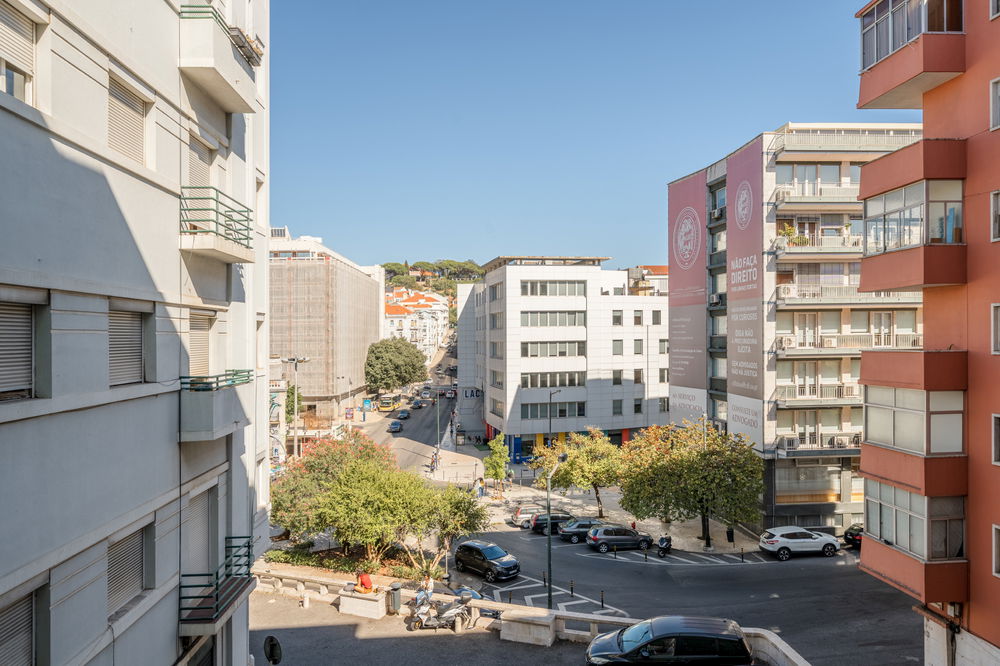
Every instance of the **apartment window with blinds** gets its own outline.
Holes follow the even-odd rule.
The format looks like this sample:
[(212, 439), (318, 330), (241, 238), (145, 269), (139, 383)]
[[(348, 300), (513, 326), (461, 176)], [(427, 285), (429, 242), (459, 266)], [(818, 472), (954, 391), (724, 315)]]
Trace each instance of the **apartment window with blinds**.
[(620, 370), (612, 370), (612, 385), (621, 385), (622, 381), (623, 371), (619, 369)]
[(138, 312), (110, 311), (108, 316), (109, 334), (109, 363), (110, 367), (109, 382), (111, 386), (142, 382), (144, 378), (143, 355), (143, 314)]
[(211, 168), (213, 161), (214, 151), (192, 134), (189, 140), (189, 176), (188, 181), (190, 186), (199, 187), (207, 187), (211, 185)]
[(652, 325), (661, 325), (662, 321), (662, 312), (659, 310), (653, 310), (651, 315), (652, 317)]
[(643, 354), (643, 339), (634, 339), (634, 354), (639, 355)]
[(612, 400), (612, 416), (622, 416), (622, 405), (623, 401), (620, 399)]
[(659, 354), (667, 354), (669, 351), (669, 346), (668, 339), (659, 339)]
[(991, 130), (1000, 129), (1000, 79), (994, 79), (990, 84), (990, 102), (991, 124)]
[(0, 609), (0, 653), (6, 666), (31, 666), (35, 663), (34, 644), (34, 593), (31, 593)]
[(144, 529), (141, 529), (108, 546), (108, 578), (107, 599), (109, 616), (114, 614), (143, 591), (145, 582), (144, 541)]
[(109, 146), (117, 152), (138, 163), (144, 164), (145, 124), (146, 109), (144, 101), (115, 78), (109, 78), (108, 135)]
[(189, 321), (189, 376), (206, 376), (210, 374), (209, 348), (210, 332), (214, 318), (210, 316), (191, 314)]
[(4, 0), (0, 0), (0, 91), (16, 98), (25, 103), (31, 103), (31, 83), (33, 74), (35, 33), (34, 23)]
[(643, 384), (643, 369), (634, 369), (633, 376), (633, 382), (636, 384)]
[(664, 413), (669, 412), (669, 398), (663, 397), (658, 399), (658, 407), (660, 413)]
[(660, 383), (668, 383), (669, 379), (669, 368), (659, 368), (659, 379)]
[(32, 396), (33, 386), (33, 310), (31, 305), (13, 303), (0, 303), (0, 401), (6, 400), (28, 398)]
[(991, 206), (991, 212), (990, 216), (991, 224), (991, 241), (1000, 241), (1000, 191), (995, 191), (990, 194)]

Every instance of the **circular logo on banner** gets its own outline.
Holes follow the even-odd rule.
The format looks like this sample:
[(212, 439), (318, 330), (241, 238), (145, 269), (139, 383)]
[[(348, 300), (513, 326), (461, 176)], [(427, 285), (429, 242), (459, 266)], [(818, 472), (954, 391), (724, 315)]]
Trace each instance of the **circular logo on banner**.
[(692, 267), (701, 250), (702, 234), (700, 219), (696, 211), (690, 207), (686, 207), (678, 214), (672, 234), (672, 242), (675, 259), (680, 268), (686, 271)]
[(735, 202), (736, 206), (735, 217), (737, 226), (742, 230), (746, 229), (750, 222), (752, 214), (753, 198), (751, 187), (748, 181), (744, 180), (740, 184), (737, 190)]

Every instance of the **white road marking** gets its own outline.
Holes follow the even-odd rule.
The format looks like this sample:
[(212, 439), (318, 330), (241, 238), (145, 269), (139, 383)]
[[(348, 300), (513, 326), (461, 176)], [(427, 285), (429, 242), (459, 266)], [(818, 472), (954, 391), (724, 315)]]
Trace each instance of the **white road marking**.
[[(545, 593), (529, 595), (524, 596), (524, 603), (530, 606), (534, 606), (532, 599), (540, 597), (548, 597), (548, 592)], [(566, 594), (566, 592), (553, 588), (552, 595), (554, 596), (562, 594)]]
[(592, 603), (589, 599), (579, 599), (572, 601), (559, 603), (558, 605), (560, 610), (566, 610), (566, 607), (577, 604)]

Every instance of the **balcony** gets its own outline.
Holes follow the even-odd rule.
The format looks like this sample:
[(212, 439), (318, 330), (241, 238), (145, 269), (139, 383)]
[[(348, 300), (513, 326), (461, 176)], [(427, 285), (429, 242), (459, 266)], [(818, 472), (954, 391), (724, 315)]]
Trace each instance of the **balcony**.
[(237, 28), (229, 26), (212, 5), (181, 5), (179, 69), (216, 101), (227, 113), (254, 113), (257, 89), (253, 67), (260, 63), (263, 47), (259, 40), (251, 38)]
[(777, 407), (782, 408), (804, 409), (812, 407), (841, 406), (860, 406), (862, 402), (860, 385), (852, 383), (838, 383), (834, 384), (780, 385), (775, 388), (772, 399), (777, 403)]
[(931, 391), (959, 391), (968, 389), (968, 364), (967, 352), (963, 350), (867, 350), (862, 353), (860, 384)]
[(786, 151), (797, 152), (834, 152), (851, 151), (874, 152), (888, 152), (900, 149), (919, 139), (921, 135), (919, 129), (911, 134), (900, 131), (871, 130), (848, 133), (841, 131), (829, 131), (811, 130), (780, 133), (776, 135), (772, 143), (772, 150), (777, 153)]
[(222, 374), (210, 376), (186, 376), (180, 378), (181, 384), (180, 407), (181, 412), (180, 437), (181, 442), (196, 441), (214, 441), (250, 424), (249, 415), (252, 411), (252, 397), (249, 386), (253, 378), (252, 370), (229, 370)]
[(919, 304), (923, 298), (921, 292), (878, 292), (862, 293), (855, 285), (833, 285), (792, 283), (777, 285), (776, 296), (779, 306), (812, 306), (826, 304), (834, 305), (859, 303), (890, 304)]
[(226, 537), (224, 562), (212, 573), (182, 573), (179, 588), (179, 636), (203, 636), (217, 634), (229, 619), (237, 607), (246, 600), (255, 586), (255, 580), (250, 571), (253, 560), (252, 537)]
[(860, 431), (824, 431), (818, 432), (800, 432), (796, 435), (776, 437), (775, 447), (778, 457), (786, 458), (816, 456), (859, 456), (861, 452), (861, 441), (862, 437)]
[(875, 538), (865, 538), (859, 568), (924, 603), (968, 601), (968, 586), (969, 566), (967, 560), (953, 560), (931, 561), (922, 560)]
[(218, 260), (228, 264), (243, 263), (254, 263), (252, 217), (252, 210), (213, 187), (202, 187), (186, 186), (181, 188), (180, 207), (180, 250)]
[(725, 352), (727, 349), (727, 337), (725, 334), (721, 335), (712, 334), (709, 339), (709, 351), (718, 352)]
[(721, 393), (727, 393), (727, 377), (711, 377), (709, 384), (709, 391)]
[(712, 269), (725, 268), (727, 260), (727, 252), (724, 248), (720, 250), (716, 251), (709, 254), (707, 268)]
[(859, 356), (862, 350), (872, 348), (895, 349), (922, 349), (923, 336), (919, 334), (858, 333), (856, 334), (822, 334), (814, 336), (781, 335), (774, 341), (778, 358)]
[(793, 233), (788, 235), (779, 235), (774, 241), (775, 253), (779, 261), (783, 259), (795, 261), (800, 261), (805, 255), (817, 255), (827, 259), (853, 259), (863, 252), (863, 235), (838, 235), (798, 234)]
[(811, 182), (802, 182), (798, 183), (778, 185), (775, 191), (775, 200), (779, 210), (784, 210), (785, 205), (800, 204), (846, 204), (857, 205), (858, 199), (859, 185), (828, 185)]
[(905, 3), (882, 0), (878, 2), (869, 2), (857, 16), (861, 21), (862, 69), (858, 108), (922, 108), (922, 95), (965, 71), (965, 36), (963, 32), (962, 1), (958, 0), (932, 0)]
[(861, 447), (861, 474), (867, 478), (882, 482), (889, 482), (894, 485), (925, 496), (962, 496), (968, 493), (968, 460), (966, 456), (927, 456), (901, 449), (862, 442)]

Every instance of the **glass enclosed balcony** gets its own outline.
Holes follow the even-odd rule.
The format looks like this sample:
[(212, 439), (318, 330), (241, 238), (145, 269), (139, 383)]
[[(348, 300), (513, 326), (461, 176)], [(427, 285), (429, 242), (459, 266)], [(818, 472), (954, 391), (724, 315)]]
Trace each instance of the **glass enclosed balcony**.
[(926, 180), (865, 200), (865, 231), (864, 254), (868, 256), (882, 254), (889, 251), (925, 245), (960, 244), (964, 243), (963, 224), (963, 188), (961, 180)]
[(963, 0), (881, 0), (869, 4), (860, 16), (861, 26), (862, 69), (866, 70), (925, 33), (961, 33), (963, 29)]

